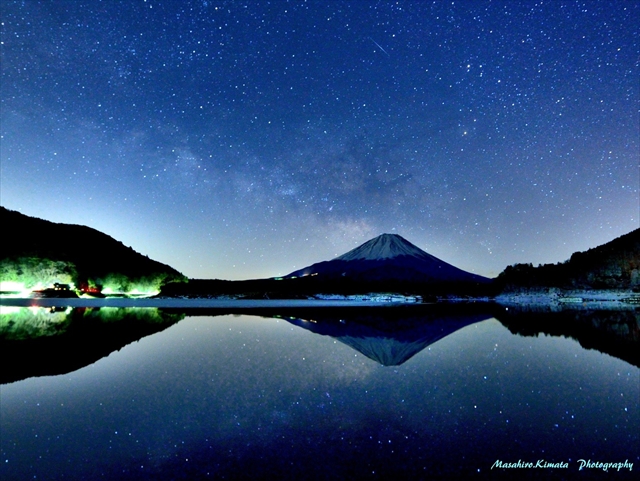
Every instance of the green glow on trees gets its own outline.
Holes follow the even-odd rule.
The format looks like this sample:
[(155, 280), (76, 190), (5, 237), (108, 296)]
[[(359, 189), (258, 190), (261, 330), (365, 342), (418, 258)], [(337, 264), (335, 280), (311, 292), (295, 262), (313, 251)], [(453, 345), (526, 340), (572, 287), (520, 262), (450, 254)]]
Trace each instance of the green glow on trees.
[(22, 257), (13, 259), (0, 259), (0, 290), (14, 292), (20, 283), (19, 291), (31, 291), (52, 288), (56, 283), (61, 284), (72, 285), (77, 275), (75, 267), (73, 263), (64, 261), (56, 261), (48, 259), (36, 257)]
[(102, 275), (78, 275), (76, 267), (72, 262), (62, 261), (54, 261), (49, 259), (36, 257), (21, 257), (0, 260), (0, 291), (3, 297), (30, 297), (32, 292), (48, 289), (63, 290), (78, 290), (77, 294), (87, 298), (94, 294), (103, 294), (108, 296), (149, 297), (159, 294), (162, 285), (167, 282), (185, 280), (184, 276), (166, 272), (158, 272), (140, 276), (131, 277), (125, 274), (115, 272)]
[(101, 278), (93, 280), (95, 283), (103, 286), (102, 294), (110, 296), (114, 295), (133, 297), (149, 297), (159, 294), (161, 286), (167, 281), (174, 280), (173, 277), (165, 273), (161, 273), (153, 274), (136, 278), (130, 278), (123, 274), (115, 273), (111, 273)]
[(116, 296), (139, 297), (150, 297), (159, 294), (160, 290), (149, 289), (145, 289), (145, 287), (138, 288), (136, 287), (125, 291), (118, 288), (110, 287), (106, 287), (102, 289), (102, 294), (109, 296)]

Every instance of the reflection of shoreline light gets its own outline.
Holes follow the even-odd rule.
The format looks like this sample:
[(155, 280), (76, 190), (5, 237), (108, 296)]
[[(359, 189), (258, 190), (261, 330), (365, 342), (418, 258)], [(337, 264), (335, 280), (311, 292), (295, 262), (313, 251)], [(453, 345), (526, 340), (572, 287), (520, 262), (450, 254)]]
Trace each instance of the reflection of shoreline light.
[(16, 306), (8, 306), (0, 305), (0, 315), (3, 315), (14, 314), (18, 312), (22, 309), (22, 307)]

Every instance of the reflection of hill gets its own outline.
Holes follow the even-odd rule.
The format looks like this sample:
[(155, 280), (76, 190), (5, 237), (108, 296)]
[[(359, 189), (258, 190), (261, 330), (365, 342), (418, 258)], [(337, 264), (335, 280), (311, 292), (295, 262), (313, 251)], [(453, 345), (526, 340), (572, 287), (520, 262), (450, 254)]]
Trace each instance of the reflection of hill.
[(293, 307), (253, 308), (63, 308), (16, 308), (4, 306), (0, 318), (0, 383), (9, 383), (30, 377), (68, 373), (93, 363), (128, 344), (165, 329), (186, 316), (214, 316), (241, 314), (284, 319), (313, 333), (332, 337), (384, 366), (401, 365), (428, 346), (466, 326), (494, 316), (514, 334), (525, 336), (536, 336), (541, 333), (574, 338), (585, 348), (598, 350), (640, 367), (640, 309), (611, 311), (569, 310), (555, 313), (543, 308), (518, 309), (511, 307), (507, 310), (490, 304), (450, 304), (446, 305), (425, 305), (297, 308)]
[(313, 314), (299, 317), (287, 316), (286, 320), (317, 334), (330, 336), (358, 351), (367, 357), (385, 366), (400, 365), (430, 345), (464, 327), (491, 317), (486, 310), (482, 311), (466, 306), (449, 306), (448, 310), (439, 306), (422, 306), (418, 308), (407, 307), (401, 308), (386, 308), (368, 311), (360, 309), (350, 312), (332, 312), (325, 310), (316, 310)]
[(640, 309), (614, 310), (597, 310), (571, 309), (553, 312), (547, 309), (518, 309), (511, 307), (494, 316), (513, 333), (523, 336), (536, 336), (540, 334), (569, 337), (579, 342), (581, 346), (587, 349), (594, 349), (625, 361), (640, 368)]
[(181, 314), (167, 314), (155, 308), (114, 308), (104, 307), (95, 309), (79, 308), (58, 309), (54, 308), (4, 308), (0, 320), (0, 361), (3, 367), (0, 371), (0, 384), (13, 382), (35, 376), (56, 375), (71, 372), (91, 364), (117, 350), (148, 335), (161, 331), (183, 318)]

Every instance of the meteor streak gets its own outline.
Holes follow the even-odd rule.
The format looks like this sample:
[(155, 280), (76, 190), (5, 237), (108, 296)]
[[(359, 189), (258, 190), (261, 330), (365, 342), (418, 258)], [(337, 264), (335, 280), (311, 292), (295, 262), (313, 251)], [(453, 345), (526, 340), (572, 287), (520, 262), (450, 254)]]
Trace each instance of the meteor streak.
[(368, 37), (377, 47), (389, 57), (390, 57), (389, 53), (379, 44), (374, 40), (370, 37)]

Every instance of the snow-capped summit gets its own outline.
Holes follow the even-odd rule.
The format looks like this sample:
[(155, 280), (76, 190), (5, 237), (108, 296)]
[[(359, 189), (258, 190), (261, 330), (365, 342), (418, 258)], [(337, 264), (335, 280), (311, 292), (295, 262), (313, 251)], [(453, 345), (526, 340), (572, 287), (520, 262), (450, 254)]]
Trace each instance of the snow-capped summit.
[(336, 258), (336, 260), (350, 261), (359, 260), (375, 260), (388, 259), (400, 256), (411, 256), (421, 258), (434, 258), (399, 235), (395, 234), (382, 234), (375, 238), (370, 240), (358, 247)]
[(318, 280), (343, 279), (350, 279), (356, 281), (381, 281), (426, 282), (432, 283), (443, 282), (468, 282), (481, 283), (488, 282), (489, 279), (464, 271), (429, 254), (397, 234), (383, 234), (332, 260), (317, 263), (289, 274), (287, 278), (318, 276)]

